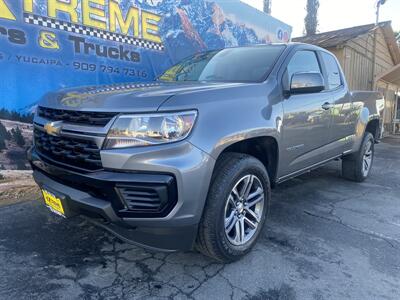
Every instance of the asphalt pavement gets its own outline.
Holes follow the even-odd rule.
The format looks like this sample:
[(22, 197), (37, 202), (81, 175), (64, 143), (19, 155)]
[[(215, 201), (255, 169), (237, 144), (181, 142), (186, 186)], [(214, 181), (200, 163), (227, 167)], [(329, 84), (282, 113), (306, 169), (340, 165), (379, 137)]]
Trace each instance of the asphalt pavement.
[(280, 185), (274, 190), (270, 216), (258, 244), (248, 256), (233, 264), (221, 265), (195, 252), (165, 254), (150, 252), (131, 245), (122, 243), (112, 236), (79, 218), (64, 220), (50, 213), (40, 201), (29, 201), (0, 208), (0, 299), (188, 299), (319, 299), (400, 299), (400, 139), (392, 138), (376, 146), (376, 157), (370, 178), (362, 184), (346, 181), (340, 177), (340, 162), (333, 162), (326, 166)]

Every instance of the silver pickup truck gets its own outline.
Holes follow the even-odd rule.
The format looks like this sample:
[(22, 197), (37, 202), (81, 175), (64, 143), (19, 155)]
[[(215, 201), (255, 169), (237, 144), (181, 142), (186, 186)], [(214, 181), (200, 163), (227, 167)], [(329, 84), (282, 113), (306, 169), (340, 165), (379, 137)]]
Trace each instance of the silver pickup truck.
[(341, 159), (343, 177), (360, 182), (368, 177), (373, 162), (374, 145), (380, 137), (382, 97), (376, 92), (350, 92), (339, 64), (331, 52), (308, 44), (274, 44), (232, 48), (196, 54), (173, 66), (155, 81), (150, 83), (97, 86), (63, 90), (45, 95), (39, 104), (34, 120), (34, 145), (28, 153), (37, 183), (42, 189), (46, 205), (54, 212), (65, 217), (81, 215), (125, 240), (148, 248), (169, 251), (195, 249), (222, 262), (231, 262), (245, 255), (255, 244), (266, 221), (271, 200), (271, 187), (335, 159)]

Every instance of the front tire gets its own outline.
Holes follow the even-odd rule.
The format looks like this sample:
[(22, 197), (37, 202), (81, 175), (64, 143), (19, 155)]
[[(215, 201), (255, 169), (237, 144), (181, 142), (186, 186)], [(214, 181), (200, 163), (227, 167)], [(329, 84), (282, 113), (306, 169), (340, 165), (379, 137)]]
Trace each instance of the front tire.
[(372, 134), (366, 131), (359, 151), (349, 155), (343, 158), (342, 163), (342, 176), (347, 179), (358, 182), (364, 181), (369, 175), (372, 167), (374, 156), (374, 138)]
[(218, 160), (211, 184), (199, 229), (196, 245), (198, 250), (205, 255), (224, 263), (236, 261), (248, 253), (255, 244), (264, 225), (269, 208), (271, 193), (269, 177), (264, 165), (254, 157), (248, 155), (236, 153), (226, 153)]

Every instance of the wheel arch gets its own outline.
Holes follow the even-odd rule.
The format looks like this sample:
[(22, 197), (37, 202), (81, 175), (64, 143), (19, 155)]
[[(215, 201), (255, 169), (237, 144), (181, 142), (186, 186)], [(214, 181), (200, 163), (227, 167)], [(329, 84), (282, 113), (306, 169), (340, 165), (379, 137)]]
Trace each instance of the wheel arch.
[(365, 132), (368, 132), (372, 134), (376, 142), (380, 137), (380, 122), (378, 118), (373, 118), (368, 121), (368, 122), (365, 129)]
[(262, 162), (266, 169), (270, 178), (271, 184), (275, 183), (277, 176), (278, 165), (279, 157), (279, 148), (278, 143), (275, 137), (271, 136), (260, 136), (246, 139), (233, 143), (224, 148), (220, 153), (216, 159), (217, 163), (223, 154), (230, 152), (237, 153), (241, 153), (253, 156)]

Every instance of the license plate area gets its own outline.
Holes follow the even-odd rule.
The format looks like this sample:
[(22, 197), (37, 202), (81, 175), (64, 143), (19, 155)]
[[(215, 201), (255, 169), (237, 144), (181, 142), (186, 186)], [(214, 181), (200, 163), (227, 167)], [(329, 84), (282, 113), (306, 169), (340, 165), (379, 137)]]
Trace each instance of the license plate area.
[(50, 190), (45, 187), (42, 187), (42, 193), (44, 200), (46, 206), (54, 213), (65, 218), (67, 217), (67, 214), (68, 210), (65, 203), (65, 196), (63, 196)]

